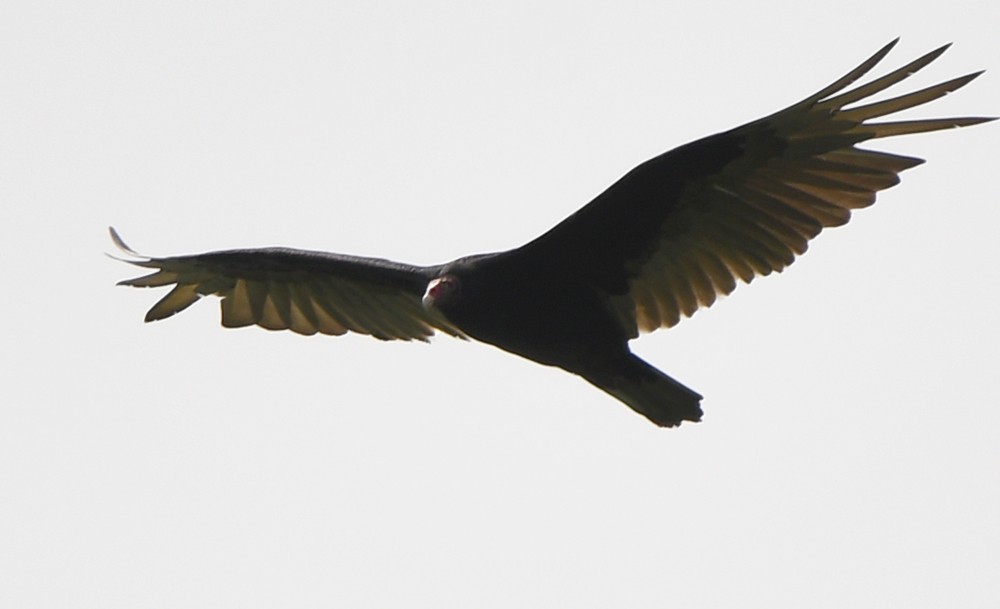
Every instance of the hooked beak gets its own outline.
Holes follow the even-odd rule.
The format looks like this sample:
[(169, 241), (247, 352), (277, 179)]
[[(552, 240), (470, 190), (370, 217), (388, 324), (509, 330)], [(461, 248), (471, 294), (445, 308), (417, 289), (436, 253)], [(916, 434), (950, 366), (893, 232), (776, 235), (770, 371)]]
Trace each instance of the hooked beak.
[(434, 306), (435, 296), (436, 289), (442, 280), (442, 278), (436, 278), (429, 282), (421, 301), (424, 308), (428, 309)]

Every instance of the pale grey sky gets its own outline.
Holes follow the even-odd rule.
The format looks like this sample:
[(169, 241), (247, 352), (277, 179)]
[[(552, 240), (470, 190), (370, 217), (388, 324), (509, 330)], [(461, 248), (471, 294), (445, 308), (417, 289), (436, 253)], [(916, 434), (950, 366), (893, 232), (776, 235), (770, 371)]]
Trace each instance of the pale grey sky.
[(0, 9), (0, 265), (7, 287), (0, 305), (6, 371), (0, 393), (0, 606), (21, 608), (546, 607), (995, 608), (1000, 602), (1000, 414), (996, 165), (998, 125), (887, 140), (875, 147), (929, 159), (845, 227), (820, 236), (806, 256), (780, 276), (760, 279), (672, 330), (643, 337), (632, 345), (643, 357), (705, 395), (704, 423), (660, 430), (582, 380), (484, 346), (441, 337), (427, 345), (219, 328), (217, 302), (205, 301), (167, 322), (144, 325), (141, 317), (161, 293), (113, 287), (135, 271), (105, 257), (110, 223), (140, 252), (160, 255), (283, 244), (427, 263), (519, 245), (571, 213), (636, 164), (664, 150), (776, 111), (825, 86), (897, 35), (903, 37), (878, 74), (952, 40), (956, 46), (897, 93), (984, 68), (992, 70), (968, 87), (915, 113), (924, 116), (1000, 114), (1000, 52), (994, 2), (900, 5), (896, 2), (791, 3), (504, 2), (500, 3), (11, 2)]

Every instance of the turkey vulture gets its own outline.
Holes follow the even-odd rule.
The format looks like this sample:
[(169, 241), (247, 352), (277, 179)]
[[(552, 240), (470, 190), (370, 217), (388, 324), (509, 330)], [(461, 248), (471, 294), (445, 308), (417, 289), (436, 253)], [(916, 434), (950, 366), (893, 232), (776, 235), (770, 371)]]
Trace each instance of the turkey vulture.
[(171, 317), (207, 294), (220, 295), (223, 326), (286, 329), (302, 334), (340, 335), (352, 331), (382, 339), (425, 340), (436, 331), (463, 338), (470, 337), (534, 361), (577, 374), (662, 427), (700, 420), (702, 396), (632, 354), (627, 343), (641, 333), (672, 326), (735, 289), (738, 279), (744, 282), (786, 268), (824, 228), (846, 224), (853, 210), (873, 204), (875, 193), (898, 183), (898, 173), (924, 162), (920, 159), (855, 147), (864, 140), (972, 125), (995, 119), (976, 117), (877, 122), (870, 120), (927, 103), (965, 86), (981, 73), (974, 73), (888, 100), (858, 104), (924, 68), (946, 50), (947, 45), (867, 84), (842, 92), (883, 59), (898, 38), (834, 83), (802, 101), (765, 118), (676, 148), (637, 166), (584, 207), (529, 243), (509, 251), (468, 256), (437, 266), (419, 267), (381, 259), (281, 248), (246, 249), (150, 259), (136, 253), (111, 229), (112, 240), (140, 266), (157, 269), (154, 273), (119, 283), (139, 287), (175, 286), (145, 316), (147, 322)]

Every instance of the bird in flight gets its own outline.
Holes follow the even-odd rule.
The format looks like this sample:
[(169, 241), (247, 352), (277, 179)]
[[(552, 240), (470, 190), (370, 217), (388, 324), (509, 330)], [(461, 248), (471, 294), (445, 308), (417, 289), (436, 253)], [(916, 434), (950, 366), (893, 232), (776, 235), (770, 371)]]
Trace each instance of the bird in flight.
[(259, 326), (305, 334), (341, 335), (351, 331), (384, 340), (426, 340), (436, 332), (479, 340), (528, 359), (577, 374), (661, 427), (701, 419), (700, 395), (631, 353), (628, 343), (642, 333), (670, 327), (735, 290), (736, 284), (782, 270), (807, 250), (808, 242), (825, 228), (846, 224), (853, 210), (871, 205), (877, 192), (899, 183), (898, 173), (922, 163), (921, 159), (856, 147), (866, 140), (973, 125), (995, 119), (976, 117), (891, 121), (873, 120), (932, 101), (966, 85), (981, 71), (883, 101), (864, 102), (930, 64), (948, 48), (943, 46), (886, 75), (845, 91), (886, 56), (898, 38), (828, 87), (785, 109), (731, 130), (689, 143), (638, 165), (585, 206), (528, 244), (505, 252), (471, 255), (438, 266), (414, 266), (381, 259), (281, 248), (242, 249), (173, 257), (145, 257), (134, 252), (111, 228), (111, 238), (136, 266), (157, 269), (151, 274), (119, 283), (139, 287), (175, 286), (144, 316), (147, 322), (171, 317), (207, 294), (221, 296), (222, 326)]

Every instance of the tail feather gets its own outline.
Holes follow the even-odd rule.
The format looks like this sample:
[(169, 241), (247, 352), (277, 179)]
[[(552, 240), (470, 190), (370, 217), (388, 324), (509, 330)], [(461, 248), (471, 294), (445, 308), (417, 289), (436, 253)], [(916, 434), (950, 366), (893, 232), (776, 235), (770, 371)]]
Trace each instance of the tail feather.
[(602, 374), (598, 377), (584, 376), (588, 381), (616, 398), (660, 427), (674, 427), (680, 425), (682, 421), (700, 422), (703, 413), (700, 406), (701, 395), (685, 386), (634, 355), (630, 354), (627, 359), (608, 374)]

